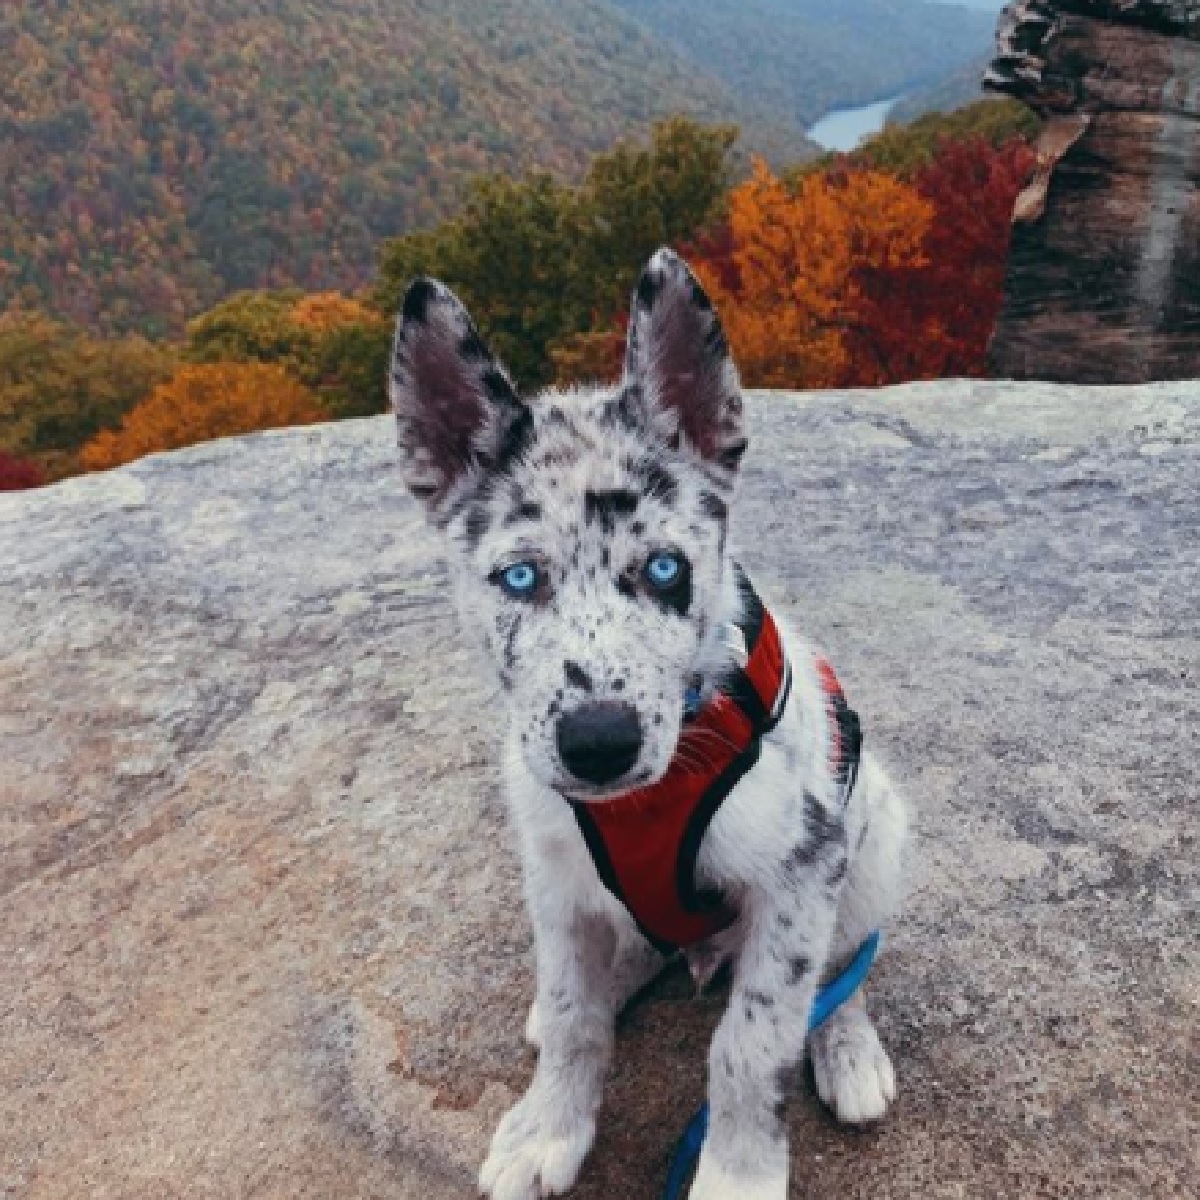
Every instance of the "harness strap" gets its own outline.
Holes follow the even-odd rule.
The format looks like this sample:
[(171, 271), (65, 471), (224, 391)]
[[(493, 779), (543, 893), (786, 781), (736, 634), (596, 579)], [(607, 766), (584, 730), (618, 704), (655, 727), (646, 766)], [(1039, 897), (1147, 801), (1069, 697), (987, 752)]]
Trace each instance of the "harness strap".
[(737, 584), (742, 596), (742, 616), (735, 629), (745, 651), (745, 661), (716, 693), (685, 721), (678, 749), (662, 780), (597, 805), (574, 804), (575, 817), (602, 883), (625, 905), (645, 937), (664, 954), (706, 939), (732, 924), (737, 914), (720, 893), (696, 885), (696, 864), (703, 838), (722, 803), (760, 758), (762, 738), (778, 723), (790, 694), (791, 678), (778, 629), (744, 574), (737, 568)]
[[(863, 985), (878, 953), (881, 936), (877, 930), (865, 940), (843, 972), (824, 986), (815, 996), (808, 1024), (810, 1033), (821, 1025)], [(679, 1200), (687, 1181), (698, 1161), (708, 1129), (709, 1109), (706, 1102), (697, 1110), (677, 1143), (669, 1165), (663, 1200)]]
[(843, 802), (847, 801), (855, 786), (861, 759), (863, 739), (860, 720), (857, 713), (850, 707), (831, 663), (823, 657), (817, 657), (816, 664), (834, 737), (831, 748), (831, 766), (842, 792)]
[[(594, 805), (574, 803), (575, 818), (602, 883), (628, 910), (644, 936), (664, 954), (703, 941), (729, 927), (738, 916), (719, 891), (698, 886), (695, 869), (704, 837), (725, 799), (760, 759), (762, 739), (779, 723), (791, 693), (792, 676), (777, 625), (740, 568), (734, 566), (743, 612), (731, 635), (740, 664), (705, 703), (686, 696), (683, 729), (675, 755), (660, 781)], [(861, 752), (862, 734), (856, 714), (850, 709), (831, 665), (820, 658), (816, 664), (825, 698), (830, 732), (830, 766), (845, 804), (853, 788)]]

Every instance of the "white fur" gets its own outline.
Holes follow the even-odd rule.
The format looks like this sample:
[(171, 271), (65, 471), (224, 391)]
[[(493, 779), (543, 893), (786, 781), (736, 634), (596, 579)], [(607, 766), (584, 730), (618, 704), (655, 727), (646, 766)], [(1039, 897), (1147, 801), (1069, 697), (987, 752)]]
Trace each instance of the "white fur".
[[(683, 263), (662, 252), (651, 262), (635, 297), (625, 380), (619, 388), (547, 394), (525, 406), (484, 348), (461, 305), (441, 284), (415, 284), (397, 335), (392, 387), (409, 481), (451, 544), (456, 598), (465, 628), (477, 632), (507, 694), (509, 719), (501, 772), (520, 848), (537, 961), (537, 994), (525, 1032), (540, 1054), (530, 1090), (500, 1124), (479, 1178), (490, 1200), (538, 1200), (571, 1187), (591, 1146), (619, 1008), (664, 965), (624, 908), (600, 882), (568, 801), (596, 804), (662, 777), (680, 742), (685, 687), (699, 679), (707, 696), (735, 665), (726, 638), (742, 603), (726, 541), (726, 518), (744, 438), (738, 379), (714, 313)], [(690, 1200), (786, 1200), (787, 1134), (780, 1119), (781, 1075), (804, 1057), (808, 1016), (816, 990), (899, 905), (906, 808), (878, 762), (866, 755), (848, 803), (831, 769), (831, 725), (814, 652), (773, 610), (793, 669), (793, 691), (782, 720), (764, 741), (758, 763), (724, 801), (705, 835), (697, 862), (697, 883), (722, 891), (740, 915), (729, 931), (690, 952), (694, 972), (704, 979), (727, 957), (734, 964), (730, 1001), (709, 1049), (710, 1127)], [(819, 1094), (842, 1121), (875, 1120), (895, 1095), (894, 1074), (859, 996), (810, 1039)], [(635, 710), (639, 736), (632, 765), (607, 783), (577, 779), (559, 738), (566, 717), (595, 705)], [(645, 577), (645, 564), (663, 549), (683, 556), (690, 570), (688, 591), (670, 600)], [(537, 564), (538, 595), (516, 597), (501, 584), (507, 565)], [(601, 520), (604, 496), (617, 507)]]
[(788, 1178), (785, 1147), (783, 1154), (775, 1157), (783, 1160), (772, 1163), (772, 1169), (759, 1172), (752, 1176), (740, 1173), (731, 1173), (721, 1166), (712, 1155), (703, 1152), (689, 1196), (691, 1200), (787, 1200)]
[[(902, 894), (901, 860), (908, 829), (906, 806), (873, 756), (866, 754), (846, 816), (849, 863), (844, 884), (832, 905), (814, 880), (792, 889), (781, 886), (779, 849), (795, 842), (805, 785), (834, 800), (828, 768), (830, 727), (811, 649), (794, 634), (783, 632), (796, 680), (784, 719), (764, 743), (761, 760), (721, 807), (704, 841), (698, 865), (699, 879), (739, 897), (742, 917), (724, 940), (736, 972), (730, 1003), (710, 1048), (711, 1129), (690, 1200), (746, 1200), (749, 1196), (783, 1200), (787, 1193), (786, 1143), (777, 1138), (767, 1117), (778, 1098), (779, 1074), (804, 1054), (807, 1016), (819, 976), (830, 973), (893, 914)], [(661, 960), (641, 938), (627, 912), (599, 882), (571, 811), (558, 794), (539, 785), (524, 767), (519, 748), (511, 745), (505, 759), (506, 790), (518, 833), (537, 948), (538, 994), (529, 1025), (531, 1040), (544, 1047), (552, 1037), (575, 1042), (583, 1009), (596, 1024), (587, 1087), (545, 1093), (545, 1104), (579, 1130), (575, 1145), (590, 1139), (611, 1048), (611, 1026), (625, 999), (644, 985)], [(859, 995), (809, 1039), (819, 1095), (841, 1121), (855, 1124), (879, 1119), (896, 1094), (893, 1070)], [(774, 961), (768, 945), (779, 915), (791, 916), (795, 943), (815, 951), (811, 984), (788, 987), (789, 964)], [(746, 1023), (744, 998), (749, 991), (774, 995), (779, 1024), (767, 1030), (762, 1017)], [(497, 1166), (510, 1154), (498, 1134), (480, 1180), (491, 1200), (508, 1200), (510, 1193), (487, 1188)], [(557, 990), (575, 998), (555, 1031), (542, 1022)], [(614, 947), (607, 955), (578, 955), (577, 938), (583, 930)], [(539, 1193), (531, 1181), (524, 1198), (557, 1194), (543, 1178)], [(767, 1178), (757, 1178), (760, 1163), (780, 1164)], [(582, 963), (596, 963), (594, 976), (578, 970)], [(561, 1106), (564, 1093), (574, 1102), (570, 1113)], [(568, 912), (583, 920), (571, 929)], [(641, 960), (631, 972), (630, 957)]]

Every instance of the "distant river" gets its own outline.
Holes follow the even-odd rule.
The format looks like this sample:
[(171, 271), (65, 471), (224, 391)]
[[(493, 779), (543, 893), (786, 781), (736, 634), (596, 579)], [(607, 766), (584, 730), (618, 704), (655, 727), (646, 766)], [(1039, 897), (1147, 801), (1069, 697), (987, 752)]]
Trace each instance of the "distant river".
[(897, 96), (861, 107), (839, 110), (829, 113), (813, 125), (807, 132), (807, 137), (827, 150), (848, 151), (855, 149), (866, 137), (882, 130), (890, 112), (902, 97)]

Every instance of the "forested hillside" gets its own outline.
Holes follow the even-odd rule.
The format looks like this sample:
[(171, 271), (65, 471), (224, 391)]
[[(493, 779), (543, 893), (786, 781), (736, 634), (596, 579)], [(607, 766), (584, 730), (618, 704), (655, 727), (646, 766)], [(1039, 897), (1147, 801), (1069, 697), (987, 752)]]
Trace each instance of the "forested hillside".
[(908, 123), (928, 113), (948, 113), (975, 103), (985, 96), (982, 86), (983, 75), (990, 61), (989, 55), (981, 55), (932, 86), (922, 87), (909, 93), (889, 111), (888, 122), (892, 124)]
[(987, 54), (993, 45), (996, 21), (994, 13), (918, 0), (713, 0), (611, 0), (728, 85), (743, 101), (807, 126), (829, 110), (939, 85), (966, 64)]
[(457, 209), (464, 180), (489, 170), (517, 176), (533, 166), (576, 179), (591, 158), (621, 135), (646, 131), (654, 118), (678, 111), (709, 119), (741, 119), (749, 146), (793, 154), (802, 144), (798, 132), (778, 133), (753, 120), (719, 83), (698, 73), (640, 25), (594, 0), (208, 0), (3, 0), (0, 17), (0, 310), (18, 300), (104, 331), (178, 332), (185, 319), (234, 289), (249, 287), (355, 287), (368, 277), (381, 238), (434, 222)]
[(394, 314), (415, 275), (434, 275), (453, 285), (524, 390), (618, 376), (622, 360), (628, 295), (646, 258), (664, 242), (685, 253), (719, 305), (744, 381), (751, 386), (814, 387), (856, 386), (984, 373), (986, 344), (1000, 301), (1013, 202), (1035, 159), (1028, 143), (1038, 124), (1018, 102), (986, 102), (949, 116), (930, 115), (906, 128), (889, 128), (852, 155), (831, 155), (776, 173), (759, 158), (747, 180), (739, 172), (734, 129), (676, 118), (656, 124), (649, 139), (623, 142), (595, 158), (575, 185), (540, 172), (518, 180), (492, 175), (477, 178), (454, 217), (384, 243), (372, 295), (294, 289), (242, 290), (187, 323), (185, 337), (151, 341), (132, 335), (101, 337), (45, 316), (17, 311), (0, 314), (0, 492), (116, 465), (147, 453), (256, 429), (383, 411)]

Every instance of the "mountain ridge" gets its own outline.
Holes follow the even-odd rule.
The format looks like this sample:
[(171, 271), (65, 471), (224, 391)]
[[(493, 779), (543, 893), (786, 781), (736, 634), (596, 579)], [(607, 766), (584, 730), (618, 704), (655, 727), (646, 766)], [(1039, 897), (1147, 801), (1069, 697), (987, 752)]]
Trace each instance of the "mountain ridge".
[[(796, 114), (699, 63), (693, 51), (664, 39), (626, 0), (445, 0), (435, 11), (421, 0), (217, 0), (198, 7), (169, 0), (12, 0), (0, 8), (0, 60), (17, 65), (0, 80), (0, 307), (40, 308), (97, 331), (178, 334), (188, 318), (239, 288), (357, 289), (371, 276), (383, 240), (439, 221), (457, 209), (465, 182), (483, 172), (519, 176), (536, 169), (577, 180), (592, 157), (622, 137), (644, 135), (654, 120), (678, 112), (706, 121), (740, 123), (744, 147), (780, 162), (814, 153)], [(755, 18), (780, 11), (781, 0), (753, 0)], [(856, 8), (893, 4), (895, 0), (852, 0)], [(829, 0), (803, 0), (813, 12)]]
[(726, 0), (609, 0), (726, 85), (742, 101), (763, 111), (778, 113), (806, 127), (832, 110), (870, 103), (905, 92), (937, 86), (966, 63), (984, 58), (994, 39), (995, 15), (969, 8), (909, 0), (743, 0), (733, 6)]
[[(128, 329), (157, 314), (168, 328), (234, 288), (283, 285), (351, 287), (364, 282), (382, 238), (442, 218), (457, 205), (461, 181), (486, 170), (518, 175), (536, 167), (576, 177), (595, 153), (677, 110), (710, 121), (738, 120), (746, 111), (715, 81), (701, 80), (639, 25), (581, 0), (449, 0), (434, 13), (418, 0), (214, 0), (202, 7), (182, 7), (169, 0), (19, 0), (0, 9), (0, 58), (19, 65), (0, 85), (0, 306), (17, 298), (51, 307), (84, 324)], [(804, 153), (800, 133), (763, 128), (760, 147), (780, 153)]]

